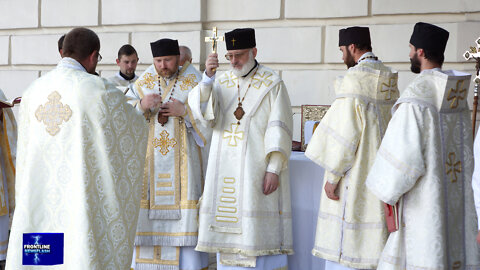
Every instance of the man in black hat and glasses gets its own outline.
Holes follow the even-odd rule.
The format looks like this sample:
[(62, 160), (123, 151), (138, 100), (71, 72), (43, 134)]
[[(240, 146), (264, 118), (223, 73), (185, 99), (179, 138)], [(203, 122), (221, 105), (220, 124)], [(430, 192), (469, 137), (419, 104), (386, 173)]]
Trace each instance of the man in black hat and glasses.
[(471, 75), (453, 70), (442, 70), (445, 49), (449, 35), (447, 31), (435, 25), (420, 22), (415, 25), (410, 41), (410, 49), (411, 70), (419, 75), (407, 86), (393, 108), (393, 115), (367, 179), (367, 186), (371, 192), (384, 202), (398, 208), (397, 231), (391, 232), (379, 262), (378, 269), (480, 269), (480, 258), (477, 245), (475, 241), (477, 221), (473, 199), (472, 184), (473, 157), (472, 152), (472, 132), (470, 111), (466, 100)]
[(208, 255), (194, 250), (198, 237), (198, 211), (196, 206), (201, 195), (203, 186), (202, 164), (200, 148), (204, 146), (209, 138), (192, 116), (187, 99), (189, 91), (200, 81), (201, 76), (189, 62), (179, 67), (180, 55), (178, 40), (164, 38), (150, 44), (154, 63), (141, 75), (127, 95), (132, 105), (144, 114), (149, 126), (149, 131), (146, 162), (137, 232), (135, 240), (134, 269), (186, 269), (199, 270), (208, 267)]
[[(287, 169), (291, 148), (292, 126), (292, 114), (290, 102), (286, 88), (283, 82), (275, 72), (256, 61), (257, 52), (254, 28), (234, 29), (224, 35), (228, 52), (225, 56), (230, 63), (230, 67), (226, 72), (216, 75), (218, 64), (218, 57), (216, 53), (210, 54), (206, 62), (206, 68), (202, 81), (189, 95), (189, 102), (195, 118), (213, 128), (213, 133), (206, 176), (205, 188), (200, 207), (199, 241), (196, 250), (217, 253), (217, 269), (242, 269), (246, 267), (257, 269), (277, 269), (287, 266), (287, 255), (293, 252), (292, 239), (289, 174)], [(201, 102), (207, 102), (208, 106), (201, 108)]]
[(365, 183), (369, 168), (373, 163), (378, 148), (391, 116), (391, 109), (399, 95), (397, 85), (398, 73), (385, 66), (372, 52), (369, 28), (356, 26), (339, 30), (339, 46), (343, 54), (343, 59), (348, 68), (346, 75), (336, 79), (335, 90), (337, 97), (317, 128), (305, 152), (306, 156), (325, 169), (324, 180), (324, 188), (321, 192), (321, 200), (317, 223), (317, 231), (313, 255), (327, 260), (325, 269), (375, 269), (387, 238), (387, 230), (384, 219), (383, 203), (373, 194), (367, 190)]

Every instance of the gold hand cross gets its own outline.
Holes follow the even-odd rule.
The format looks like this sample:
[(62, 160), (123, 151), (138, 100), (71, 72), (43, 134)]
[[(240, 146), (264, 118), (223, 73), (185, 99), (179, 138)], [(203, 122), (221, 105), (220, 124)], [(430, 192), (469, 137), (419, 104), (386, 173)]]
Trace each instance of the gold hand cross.
[(205, 37), (205, 42), (211, 42), (212, 44), (212, 53), (216, 53), (217, 51), (217, 42), (220, 41), (224, 41), (224, 36), (219, 37), (218, 35), (217, 37), (217, 27), (213, 27), (212, 31), (213, 33), (211, 37)]

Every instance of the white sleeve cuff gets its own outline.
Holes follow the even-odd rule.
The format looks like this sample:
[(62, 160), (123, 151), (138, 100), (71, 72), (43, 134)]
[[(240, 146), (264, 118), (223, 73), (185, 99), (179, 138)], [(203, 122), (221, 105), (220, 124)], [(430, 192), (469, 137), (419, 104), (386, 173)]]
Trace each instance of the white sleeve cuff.
[(215, 73), (212, 77), (208, 77), (208, 76), (205, 71), (202, 76), (202, 80), (201, 82), (202, 84), (211, 85), (214, 83), (215, 79)]
[(269, 163), (266, 170), (267, 172), (276, 173), (274, 174), (280, 175), (281, 169), (282, 169), (283, 159), (282, 154), (279, 152), (272, 152), (270, 155)]

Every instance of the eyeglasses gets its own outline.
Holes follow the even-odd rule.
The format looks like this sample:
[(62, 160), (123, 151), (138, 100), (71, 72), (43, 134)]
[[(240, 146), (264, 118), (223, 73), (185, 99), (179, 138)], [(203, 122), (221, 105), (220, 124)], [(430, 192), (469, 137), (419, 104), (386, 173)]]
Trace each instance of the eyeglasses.
[(248, 50), (240, 53), (236, 53), (232, 54), (233, 53), (227, 53), (225, 56), (226, 59), (229, 60), (230, 60), (234, 58), (238, 58), (242, 57), (249, 52)]
[(97, 60), (97, 62), (100, 62), (102, 59), (102, 57), (100, 53), (98, 53)]

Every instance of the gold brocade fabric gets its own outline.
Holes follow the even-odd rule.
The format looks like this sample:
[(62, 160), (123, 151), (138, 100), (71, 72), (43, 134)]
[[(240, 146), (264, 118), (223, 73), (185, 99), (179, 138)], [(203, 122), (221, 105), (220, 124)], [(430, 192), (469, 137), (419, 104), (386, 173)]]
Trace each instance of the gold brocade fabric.
[(397, 84), (398, 74), (380, 62), (368, 62), (364, 61), (349, 69), (344, 77), (338, 78), (336, 84), (336, 93), (337, 97), (319, 124), (307, 147), (305, 155), (313, 161), (325, 169), (324, 183), (338, 184), (337, 189), (338, 200), (332, 200), (328, 198), (324, 189), (316, 191), (321, 193), (321, 199), (318, 216), (315, 243), (312, 253), (317, 257), (336, 262), (348, 267), (363, 269), (372, 269), (376, 267), (388, 234), (384, 219), (383, 204), (377, 197), (366, 189), (365, 183), (369, 170), (372, 165), (391, 116), (391, 109), (399, 95)]
[[(196, 206), (202, 192), (203, 176), (201, 153), (202, 149), (200, 145), (206, 143), (208, 137), (202, 128), (191, 117), (191, 112), (188, 105), (188, 92), (201, 80), (201, 74), (191, 65), (187, 64), (178, 71), (177, 78), (173, 78), (169, 81), (158, 76), (153, 65), (148, 68), (139, 78), (131, 92), (127, 93), (132, 105), (137, 106), (140, 99), (149, 94), (161, 93), (163, 102), (169, 102), (171, 97), (185, 104), (186, 113), (184, 117), (170, 116), (165, 124), (161, 125), (157, 120), (159, 110), (156, 108), (145, 114), (149, 125), (149, 136), (143, 182), (141, 206), (135, 242), (137, 250), (142, 254), (150, 254), (149, 249), (155, 247), (156, 253), (160, 250), (165, 254), (170, 248), (196, 245), (198, 236), (198, 211)], [(178, 269), (178, 263), (173, 265), (163, 260), (151, 258), (147, 261), (142, 258), (136, 260), (137, 266), (145, 268), (154, 265), (171, 269)]]

